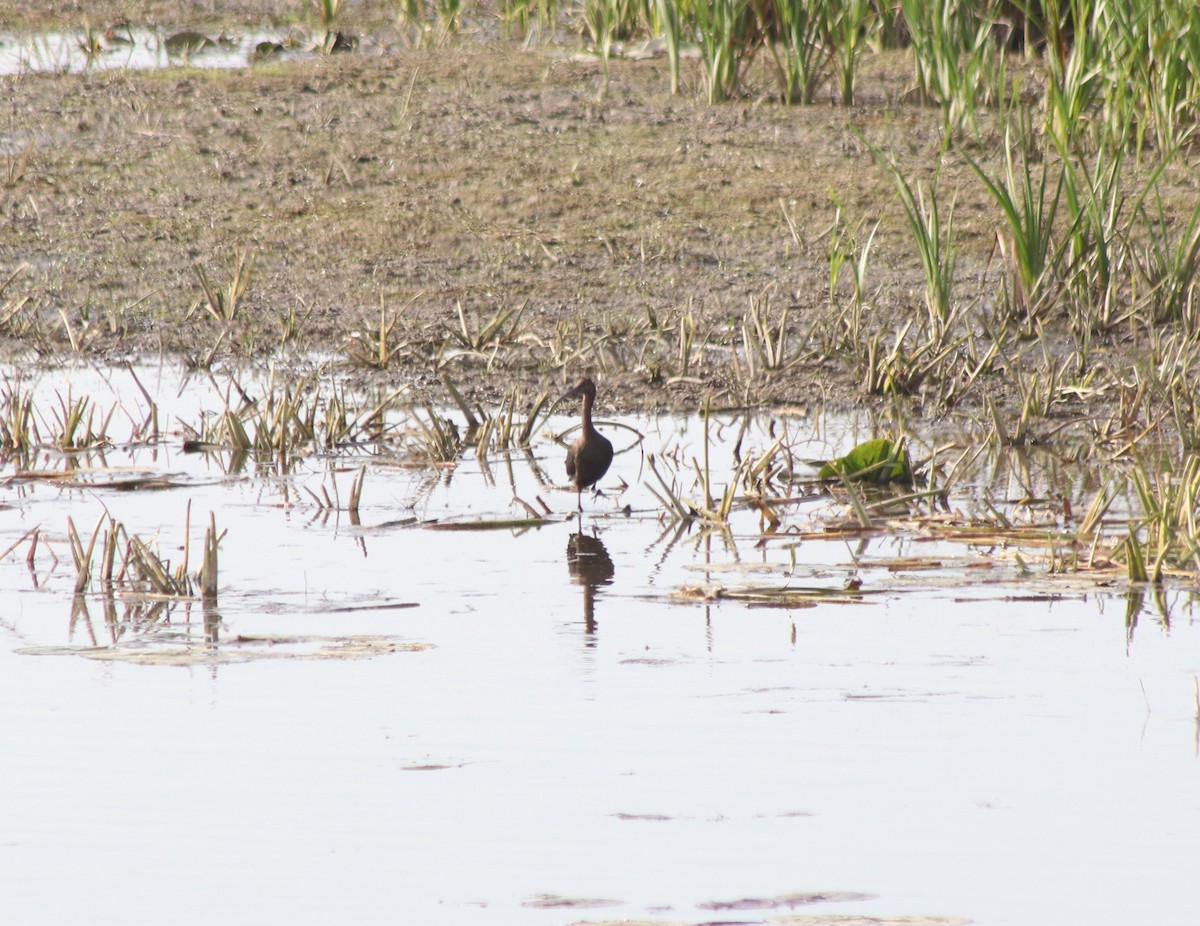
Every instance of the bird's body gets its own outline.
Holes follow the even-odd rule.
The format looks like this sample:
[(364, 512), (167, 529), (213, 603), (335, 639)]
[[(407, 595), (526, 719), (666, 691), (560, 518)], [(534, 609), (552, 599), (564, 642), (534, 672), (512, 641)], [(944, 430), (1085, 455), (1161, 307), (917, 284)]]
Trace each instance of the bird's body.
[(566, 472), (569, 480), (577, 489), (579, 509), (582, 507), (581, 494), (583, 489), (593, 486), (605, 475), (613, 459), (613, 448), (611, 443), (596, 430), (592, 422), (592, 409), (596, 395), (596, 387), (590, 378), (584, 378), (560, 399), (582, 397), (581, 422), (581, 434), (568, 448), (566, 460)]

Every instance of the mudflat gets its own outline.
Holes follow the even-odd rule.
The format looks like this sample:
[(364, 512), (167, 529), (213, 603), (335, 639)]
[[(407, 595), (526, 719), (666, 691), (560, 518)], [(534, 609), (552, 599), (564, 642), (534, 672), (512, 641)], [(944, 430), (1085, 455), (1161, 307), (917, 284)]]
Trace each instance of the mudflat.
[[(324, 356), (361, 364), (364, 374), (439, 389), (444, 374), (478, 399), (565, 381), (588, 369), (605, 380), (610, 404), (630, 409), (695, 408), (705, 395), (725, 405), (889, 400), (889, 392), (922, 398), (940, 380), (930, 407), (1013, 392), (1009, 373), (1040, 339), (1062, 354), (1073, 341), (1067, 312), (1031, 325), (960, 394), (944, 380), (966, 377), (987, 351), (987, 328), (973, 321), (995, 311), (1008, 271), (999, 210), (967, 160), (1003, 171), (1003, 119), (983, 111), (978, 134), (946, 142), (940, 111), (911, 99), (912, 64), (901, 51), (864, 56), (854, 107), (839, 106), (825, 90), (813, 106), (784, 106), (747, 70), (742, 98), (715, 106), (706, 101), (698, 62), (684, 59), (681, 93), (672, 96), (662, 54), (613, 58), (606, 70), (576, 42), (524, 44), (467, 34), (432, 48), (403, 41), (388, 7), (370, 4), (346, 9), (341, 27), (362, 39), (356, 52), (262, 62), (236, 69), (173, 68), (20, 74), (0, 78), (6, 103), (0, 116), (5, 182), (0, 187), (0, 332), (12, 350), (113, 356), (166, 352), (205, 364), (217, 357)], [(928, 316), (921, 263), (886, 158), (953, 223), (954, 302), (961, 329), (946, 347), (970, 355), (889, 386), (879, 379), (879, 353), (916, 339)], [(162, 27), (233, 33), (295, 14), (280, 3), (241, 3), (215, 13), (205, 5), (157, 4), (145, 16)], [(1119, 365), (1140, 339), (1116, 328), (1088, 338), (1091, 363)], [(36, 30), (71, 24), (70, 9), (9, 15), (2, 28)], [(1168, 209), (1185, 209), (1190, 176), (1182, 163), (1159, 178)], [(89, 5), (91, 24), (126, 21), (122, 5)], [(870, 242), (857, 303), (850, 268)]]

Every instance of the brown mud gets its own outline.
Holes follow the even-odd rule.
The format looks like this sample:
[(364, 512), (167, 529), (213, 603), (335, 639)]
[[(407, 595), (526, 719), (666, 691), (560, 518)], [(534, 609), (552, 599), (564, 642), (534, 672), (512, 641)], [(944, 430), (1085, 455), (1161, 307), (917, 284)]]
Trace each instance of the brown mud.
[[(697, 62), (685, 62), (683, 93), (669, 95), (666, 59), (613, 60), (606, 92), (599, 64), (564, 47), (461, 40), (447, 47), (418, 49), (399, 41), (386, 9), (370, 4), (347, 11), (344, 28), (388, 28), (368, 51), (225, 70), (174, 69), (1, 77), (0, 144), (11, 173), (0, 189), (0, 282), (0, 306), (17, 307), (0, 329), (12, 350), (50, 355), (75, 351), (104, 359), (161, 352), (202, 364), (216, 357), (348, 356), (348, 335), (368, 343), (385, 318), (395, 350), (386, 368), (361, 373), (439, 393), (443, 374), (478, 401), (494, 401), (518, 384), (534, 393), (593, 369), (602, 383), (601, 409), (693, 409), (709, 394), (722, 404), (867, 401), (854, 360), (817, 351), (749, 388), (733, 374), (732, 351), (752, 298), (788, 310), (788, 338), (797, 346), (814, 330), (837, 325), (846, 300), (829, 298), (829, 233), (838, 201), (849, 225), (881, 223), (867, 272), (869, 325), (888, 332), (925, 313), (920, 266), (890, 178), (873, 160), (865, 141), (893, 154), (914, 186), (939, 170), (939, 196), (953, 206), (958, 262), (955, 300), (983, 306), (1000, 291), (996, 210), (959, 150), (944, 147), (939, 111), (906, 101), (911, 67), (897, 54), (864, 58), (858, 106), (785, 107), (762, 95), (712, 107), (705, 102)], [(149, 21), (216, 30), (287, 20), (292, 4), (246, 2), (215, 10), (215, 4), (151, 4)], [(199, 269), (218, 287), (229, 282), (238, 253), (254, 257), (250, 283), (230, 325), (205, 312)], [(448, 351), (466, 322), (476, 332), (506, 310), (514, 310), (504, 355)], [(696, 322), (695, 344), (710, 343), (686, 369), (668, 363), (685, 314)], [(76, 24), (69, 5), (47, 17), (11, 15), (1, 28)], [(1000, 134), (986, 132), (969, 154), (994, 168), (1000, 163)], [(124, 7), (88, 4), (92, 24), (124, 19)], [(1094, 351), (1121, 349), (1119, 340), (1096, 338)], [(1003, 395), (1002, 378), (984, 388)]]

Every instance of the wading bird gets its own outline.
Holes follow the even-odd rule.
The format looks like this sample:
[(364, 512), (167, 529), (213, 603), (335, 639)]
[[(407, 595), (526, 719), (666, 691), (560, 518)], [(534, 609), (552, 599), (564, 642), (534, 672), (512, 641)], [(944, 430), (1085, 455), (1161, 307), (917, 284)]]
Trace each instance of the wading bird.
[(593, 486), (605, 475), (613, 459), (613, 448), (611, 443), (593, 427), (592, 410), (596, 395), (596, 386), (591, 379), (585, 377), (559, 399), (560, 402), (570, 398), (582, 397), (581, 420), (581, 434), (568, 448), (566, 460), (566, 472), (569, 479), (576, 488), (578, 509), (582, 510), (581, 494), (583, 489)]

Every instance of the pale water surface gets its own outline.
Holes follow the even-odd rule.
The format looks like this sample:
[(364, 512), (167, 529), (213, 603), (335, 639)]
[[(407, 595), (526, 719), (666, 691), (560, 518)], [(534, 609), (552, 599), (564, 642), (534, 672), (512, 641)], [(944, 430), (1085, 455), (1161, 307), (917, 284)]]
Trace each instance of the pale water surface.
[[(693, 531), (677, 538), (659, 519), (641, 452), (699, 454), (704, 432), (696, 419), (627, 420), (646, 440), (619, 458), (581, 520), (592, 571), (568, 566), (569, 521), (530, 531), (439, 531), (404, 525), (405, 519), (520, 517), (513, 495), (568, 513), (576, 499), (537, 482), (560, 477), (562, 449), (541, 435), (533, 459), (464, 456), (452, 472), (407, 467), (367, 454), (305, 459), (295, 480), (222, 472), (222, 455), (183, 454), (177, 433), (153, 449), (109, 449), (104, 465), (172, 475), (182, 486), (154, 491), (89, 490), (16, 480), (11, 462), (0, 473), (0, 550), (38, 524), (46, 534), (31, 575), (22, 546), (0, 563), (0, 893), (4, 923), (331, 923), (564, 924), (582, 922), (1193, 924), (1200, 906), (1200, 774), (1193, 683), (1200, 670), (1200, 634), (1184, 592), (1168, 593), (1169, 621), (1149, 605), (1129, 631), (1126, 596), (1077, 584), (1015, 581), (1002, 551), (954, 551), (957, 567), (904, 575), (868, 563), (929, 553), (897, 540), (801, 542), (792, 561), (782, 544), (757, 550), (757, 519), (738, 520), (732, 542)], [(103, 510), (177, 559), (189, 500), (194, 558), (211, 510), (222, 529), (219, 619), (195, 603), (138, 632), (119, 598), (111, 627), (100, 594), (73, 614), (66, 516), (87, 536)], [(883, 595), (792, 610), (672, 598), (682, 587), (710, 582), (839, 586), (852, 574)], [(108, 429), (117, 442), (148, 409), (124, 371), (56, 370), (19, 377), (47, 410), (66, 389), (125, 404)], [(166, 431), (221, 407), (219, 387), (170, 369), (139, 369)], [(312, 639), (370, 635), (428, 647), (359, 659), (240, 658), (286, 651), (312, 655)], [(794, 419), (785, 422), (795, 442), (811, 433), (813, 457), (839, 453), (867, 435), (865, 422)], [(303, 490), (337, 482), (342, 498), (359, 463), (368, 465), (360, 525), (318, 508)], [(131, 663), (125, 656), (174, 653), (177, 664)], [(747, 447), (768, 445), (765, 417), (746, 436)], [(957, 568), (972, 557), (997, 561), (992, 569)], [(44, 455), (37, 468), (62, 468), (62, 458)]]
[[(142, 70), (186, 66), (216, 69), (242, 68), (253, 62), (260, 43), (289, 44), (287, 54), (314, 53), (313, 40), (298, 30), (293, 38), (286, 30), (256, 30), (229, 35), (213, 33), (207, 35), (188, 31), (166, 32), (144, 27), (121, 27), (106, 33), (96, 32), (89, 36), (85, 30), (38, 33), (0, 32), (0, 75), (31, 73), (78, 73), (119, 69)], [(92, 38), (99, 43), (91, 46)]]

